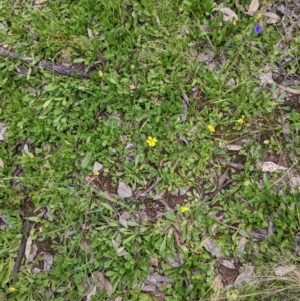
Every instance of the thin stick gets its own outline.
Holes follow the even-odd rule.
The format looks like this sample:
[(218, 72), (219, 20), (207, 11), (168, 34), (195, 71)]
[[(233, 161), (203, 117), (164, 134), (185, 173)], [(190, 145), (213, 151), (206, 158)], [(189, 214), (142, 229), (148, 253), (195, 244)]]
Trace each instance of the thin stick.
[[(42, 60), (36, 63), (35, 67), (38, 69), (44, 69), (63, 75), (70, 76), (74, 73), (81, 77), (85, 78), (89, 78), (92, 74), (96, 73), (96, 71), (92, 72), (86, 72), (82, 70), (76, 70), (73, 68), (64, 66), (47, 60)], [(2, 47), (0, 47), (0, 56), (4, 57), (8, 57), (14, 59), (18, 59), (25, 63), (30, 63), (34, 62), (34, 59), (30, 57), (24, 56), (20, 57), (14, 52), (9, 51)]]

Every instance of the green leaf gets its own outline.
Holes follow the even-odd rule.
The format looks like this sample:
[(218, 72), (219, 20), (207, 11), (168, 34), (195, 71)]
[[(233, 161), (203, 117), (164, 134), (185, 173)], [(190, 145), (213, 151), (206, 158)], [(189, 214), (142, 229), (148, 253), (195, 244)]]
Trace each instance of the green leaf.
[(77, 58), (73, 60), (73, 63), (80, 63), (85, 62), (85, 59), (83, 58)]
[(101, 205), (103, 207), (106, 209), (107, 209), (112, 212), (115, 213), (115, 212), (112, 207), (108, 204), (104, 202), (102, 202)]
[(52, 100), (53, 99), (51, 99), (47, 100), (43, 105), (43, 109), (44, 108), (48, 107)]
[(29, 222), (30, 221), (37, 222), (41, 222), (41, 218), (38, 216), (34, 216), (32, 217), (28, 217)]
[(140, 225), (136, 222), (132, 221), (128, 221), (128, 225), (131, 226), (138, 226)]
[(164, 254), (166, 247), (166, 242), (167, 236), (165, 235), (163, 240), (161, 244), (159, 249), (160, 253), (160, 254)]
[(81, 167), (84, 169), (87, 167), (92, 157), (92, 153), (90, 152), (88, 152), (84, 158), (81, 163)]

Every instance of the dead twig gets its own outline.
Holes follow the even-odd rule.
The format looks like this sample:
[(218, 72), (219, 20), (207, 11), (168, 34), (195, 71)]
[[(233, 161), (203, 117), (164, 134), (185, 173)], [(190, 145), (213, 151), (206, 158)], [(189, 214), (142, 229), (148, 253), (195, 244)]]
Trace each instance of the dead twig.
[(220, 158), (218, 160), (226, 164), (227, 165), (232, 167), (236, 169), (244, 170), (244, 165), (240, 163), (230, 162), (224, 159)]
[[(60, 64), (56, 63), (46, 60), (41, 60), (34, 65), (35, 68), (40, 69), (45, 69), (56, 73), (59, 74), (67, 76), (71, 76), (72, 74), (76, 74), (81, 77), (85, 78), (89, 78), (93, 74), (97, 72), (95, 71), (90, 72), (86, 72), (83, 70), (78, 70), (71, 67), (64, 66)], [(25, 63), (33, 63), (34, 59), (30, 57), (25, 56), (21, 56), (21, 57), (17, 54), (15, 52), (9, 51), (2, 47), (0, 47), (0, 56), (5, 57), (7, 57), (13, 59), (18, 59)]]
[(17, 257), (13, 268), (12, 275), (13, 279), (12, 281), (13, 283), (17, 281), (18, 279), (18, 275), (17, 275), (20, 269), (21, 263), (24, 256), (26, 247), (27, 239), (28, 239), (31, 227), (31, 224), (29, 220), (27, 219), (25, 219), (23, 227), (23, 233), (19, 249)]
[(158, 178), (152, 185), (143, 192), (136, 196), (135, 198), (136, 202), (140, 197), (146, 196), (157, 184), (161, 182), (162, 178)]

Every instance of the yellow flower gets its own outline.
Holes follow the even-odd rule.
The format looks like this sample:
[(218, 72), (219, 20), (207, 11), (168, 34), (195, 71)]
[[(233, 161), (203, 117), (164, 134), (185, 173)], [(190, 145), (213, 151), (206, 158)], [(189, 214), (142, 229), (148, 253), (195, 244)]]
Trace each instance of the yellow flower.
[(100, 69), (98, 72), (99, 77), (102, 77), (103, 75), (103, 73)]
[(180, 13), (184, 10), (183, 9), (182, 7), (179, 7), (178, 10)]
[(244, 117), (244, 115), (236, 121), (238, 122), (238, 123), (242, 125), (244, 122), (245, 115)]
[(8, 290), (11, 294), (12, 293), (16, 291), (16, 288), (12, 287), (9, 287)]
[(95, 176), (99, 176), (99, 172), (98, 171), (94, 171), (96, 172), (93, 172), (94, 177)]
[(189, 210), (189, 208), (185, 206), (181, 206), (181, 212), (183, 213)]
[(263, 14), (259, 13), (256, 15), (256, 19), (258, 20), (261, 19), (262, 15)]
[(158, 140), (157, 139), (150, 136), (149, 136), (146, 141), (147, 143), (150, 147), (154, 147), (156, 144)]
[(215, 127), (212, 125), (208, 125), (208, 128), (211, 133), (214, 133), (215, 131)]
[(268, 139), (264, 140), (264, 144), (266, 144), (266, 145), (270, 143), (270, 141), (271, 140)]
[(236, 26), (237, 23), (235, 19), (233, 22), (234, 27), (235, 26)]

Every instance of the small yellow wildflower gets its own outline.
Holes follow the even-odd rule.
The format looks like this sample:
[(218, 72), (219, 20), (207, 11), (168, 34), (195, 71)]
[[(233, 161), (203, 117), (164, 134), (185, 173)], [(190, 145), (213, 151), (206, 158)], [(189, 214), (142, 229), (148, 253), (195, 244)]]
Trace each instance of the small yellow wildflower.
[(100, 69), (98, 72), (99, 77), (102, 77), (103, 75), (103, 73)]
[(93, 172), (94, 177), (95, 176), (99, 176), (99, 172), (98, 171), (94, 171), (96, 172)]
[(158, 140), (157, 139), (150, 136), (149, 136), (146, 141), (147, 143), (150, 147), (154, 147), (156, 144)]
[(237, 22), (234, 18), (233, 25), (236, 26)]
[(183, 213), (189, 210), (189, 208), (185, 206), (181, 206), (181, 212)]
[(215, 127), (212, 125), (208, 125), (208, 128), (211, 133), (214, 133), (215, 131)]
[(9, 287), (8, 290), (11, 294), (12, 293), (16, 291), (16, 288), (12, 287)]
[(256, 16), (257, 21), (258, 20), (262, 18), (262, 14), (260, 13), (259, 12)]
[(178, 10), (180, 13), (184, 10), (183, 9), (182, 7), (179, 7)]
[(243, 115), (242, 117), (237, 120), (237, 121), (241, 126), (244, 122), (244, 120), (245, 116)]
[(268, 145), (270, 142), (269, 138), (268, 140), (267, 138), (265, 141), (264, 139), (264, 144)]

